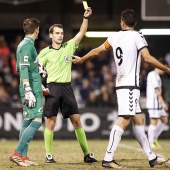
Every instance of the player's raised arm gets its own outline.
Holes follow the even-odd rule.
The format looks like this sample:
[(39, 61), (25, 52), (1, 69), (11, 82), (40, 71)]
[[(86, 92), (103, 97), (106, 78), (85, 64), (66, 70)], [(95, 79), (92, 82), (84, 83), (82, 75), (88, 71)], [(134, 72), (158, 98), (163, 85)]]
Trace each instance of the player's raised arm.
[(111, 47), (107, 40), (103, 43), (103, 44), (98, 47), (93, 49), (88, 53), (84, 56), (82, 58), (77, 56), (73, 56), (73, 58), (72, 62), (75, 64), (81, 64), (88, 60), (95, 58), (100, 55), (104, 52), (106, 51)]
[(80, 42), (84, 36), (87, 30), (88, 26), (88, 20), (90, 17), (92, 13), (92, 11), (91, 7), (88, 7), (84, 13), (83, 20), (82, 24), (79, 31), (74, 38), (75, 40), (75, 44), (78, 45), (79, 45)]

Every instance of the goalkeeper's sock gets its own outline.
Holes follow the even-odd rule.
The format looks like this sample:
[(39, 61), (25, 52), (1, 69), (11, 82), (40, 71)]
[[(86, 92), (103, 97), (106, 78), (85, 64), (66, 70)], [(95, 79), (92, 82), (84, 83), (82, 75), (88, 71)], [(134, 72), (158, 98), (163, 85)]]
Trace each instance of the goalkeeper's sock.
[(30, 141), (31, 141), (35, 133), (39, 128), (42, 124), (41, 122), (32, 121), (29, 126), (25, 129), (22, 135), (18, 145), (16, 149), (16, 152), (20, 154), (22, 154), (25, 148), (26, 146), (27, 148)]
[(89, 152), (86, 136), (83, 128), (78, 128), (80, 129), (75, 129), (75, 133), (78, 141), (84, 154), (84, 156), (88, 155), (89, 153)]
[(46, 153), (46, 157), (48, 155), (52, 155), (52, 145), (53, 141), (54, 131), (48, 130), (50, 129), (45, 128), (44, 133), (44, 138)]
[[(30, 125), (31, 121), (32, 120), (23, 120), (22, 127), (20, 131), (19, 138), (20, 140), (21, 138), (21, 137), (26, 128)], [(23, 156), (27, 156), (28, 146), (29, 145), (27, 145), (22, 153)]]

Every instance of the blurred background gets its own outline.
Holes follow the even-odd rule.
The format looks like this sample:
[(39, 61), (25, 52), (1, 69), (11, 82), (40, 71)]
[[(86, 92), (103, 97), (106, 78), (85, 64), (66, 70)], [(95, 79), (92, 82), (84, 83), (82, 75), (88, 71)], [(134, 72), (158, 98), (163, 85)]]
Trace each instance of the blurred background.
[[(18, 74), (15, 69), (16, 59), (15, 53), (18, 43), (23, 39), (24, 35), (22, 27), (23, 20), (27, 18), (37, 18), (41, 21), (39, 38), (36, 42), (36, 48), (38, 52), (43, 48), (47, 47), (51, 42), (48, 36), (48, 30), (51, 25), (55, 23), (61, 23), (64, 27), (64, 33), (65, 35), (64, 42), (74, 37), (79, 30), (83, 18), (84, 10), (81, 0), (0, 0), (0, 138), (17, 138), (18, 133), (22, 119), (22, 108), (18, 88), (19, 79)], [(108, 53), (101, 56), (80, 66), (73, 65), (72, 74), (72, 84), (80, 110), (82, 117), (85, 129), (90, 137), (108, 137), (111, 128), (117, 115), (117, 105), (115, 89), (115, 84), (116, 70), (114, 61), (112, 51), (108, 51)], [(170, 0), (87, 0), (88, 4), (93, 10), (92, 16), (90, 17), (88, 31), (120, 31), (120, 14), (123, 9), (130, 8), (135, 10), (137, 17), (137, 22), (136, 30), (145, 29), (170, 29)], [(149, 45), (149, 52), (157, 58), (164, 57), (170, 63), (170, 32), (165, 35), (155, 35), (146, 34), (145, 37)], [(75, 54), (81, 56), (85, 54), (93, 48), (103, 43), (108, 37), (100, 37), (100, 33), (98, 37), (84, 37), (78, 49)], [(146, 125), (146, 131), (149, 120), (146, 108), (145, 110), (146, 90), (146, 76), (153, 68), (142, 61), (140, 77), (141, 91), (141, 106), (147, 118)], [(163, 92), (165, 100), (170, 104), (170, 78), (167, 74), (163, 76)], [(68, 133), (67, 137), (72, 137), (73, 130), (70, 126), (69, 122), (64, 123), (61, 117), (55, 130), (60, 132), (62, 128)], [(162, 138), (169, 138), (170, 135), (168, 131), (169, 127), (167, 127), (167, 132), (163, 134)], [(129, 138), (131, 131), (130, 127), (124, 135)], [(58, 137), (65, 138), (64, 133), (59, 133)], [(38, 137), (42, 136), (39, 133)]]

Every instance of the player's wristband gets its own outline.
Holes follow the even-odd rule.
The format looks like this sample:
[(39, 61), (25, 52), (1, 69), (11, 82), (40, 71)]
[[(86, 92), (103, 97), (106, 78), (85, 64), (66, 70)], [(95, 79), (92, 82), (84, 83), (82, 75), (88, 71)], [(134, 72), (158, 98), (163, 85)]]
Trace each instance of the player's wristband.
[(89, 19), (89, 17), (83, 16), (83, 18), (88, 19)]

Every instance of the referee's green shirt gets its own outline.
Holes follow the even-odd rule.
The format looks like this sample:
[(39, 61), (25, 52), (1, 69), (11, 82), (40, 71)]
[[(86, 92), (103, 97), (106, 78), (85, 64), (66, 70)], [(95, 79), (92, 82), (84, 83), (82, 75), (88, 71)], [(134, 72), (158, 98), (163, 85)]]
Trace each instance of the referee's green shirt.
[(51, 46), (47, 47), (40, 51), (40, 53), (38, 56), (39, 61), (46, 69), (48, 75), (47, 79), (47, 83), (53, 82), (60, 83), (64, 83), (71, 82), (71, 77), (72, 57), (71, 57), (74, 53), (78, 46), (75, 45), (75, 43), (74, 38), (63, 44), (61, 46), (59, 49), (55, 49)]

